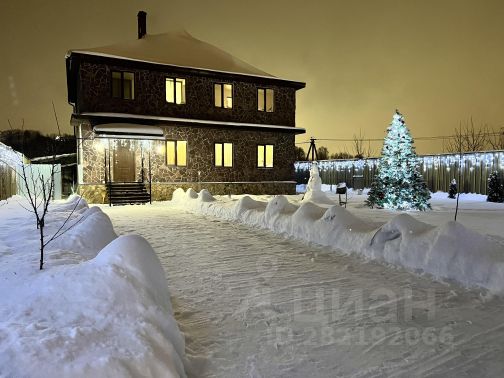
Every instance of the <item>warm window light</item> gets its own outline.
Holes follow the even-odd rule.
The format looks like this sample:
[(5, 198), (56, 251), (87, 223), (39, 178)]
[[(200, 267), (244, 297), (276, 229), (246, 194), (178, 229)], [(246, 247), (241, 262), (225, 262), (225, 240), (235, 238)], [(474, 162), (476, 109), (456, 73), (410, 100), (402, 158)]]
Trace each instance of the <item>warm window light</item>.
[(264, 167), (265, 165), (265, 146), (263, 145), (258, 145), (257, 149), (258, 155), (257, 154), (258, 162), (258, 167)]
[(272, 89), (258, 88), (258, 95), (257, 99), (258, 103), (258, 111), (273, 112), (274, 108), (274, 90)]
[(176, 163), (176, 142), (174, 141), (167, 141), (166, 144), (166, 161), (167, 165), (175, 165)]
[(274, 108), (274, 91), (271, 89), (266, 89), (266, 112), (273, 112)]
[(215, 84), (214, 88), (215, 106), (216, 107), (222, 107), (222, 85), (220, 84)]
[(186, 103), (185, 92), (185, 79), (177, 78), (166, 78), (166, 101), (169, 103), (184, 104)]
[(274, 150), (273, 145), (258, 145), (257, 148), (257, 166), (263, 168), (269, 168), (273, 167), (273, 156)]
[(224, 84), (224, 98), (226, 98), (225, 108), (232, 108), (233, 104), (232, 94), (232, 85), (230, 84)]
[(265, 111), (265, 90), (261, 88), (259, 88), (258, 91), (258, 110), (261, 111)]
[(222, 166), (223, 157), (222, 152), (222, 144), (220, 143), (216, 143), (215, 146), (215, 166)]
[(266, 145), (266, 156), (265, 163), (266, 167), (273, 167), (273, 145)]
[(224, 167), (232, 167), (233, 163), (233, 145), (230, 143), (224, 143)]
[(215, 107), (220, 107), (229, 109), (233, 107), (233, 93), (232, 84), (226, 84), (218, 83), (214, 85), (214, 92), (215, 104), (214, 102)]
[(186, 166), (187, 162), (187, 141), (177, 141), (176, 145), (177, 163), (178, 166)]
[(233, 143), (215, 143), (215, 166), (220, 167), (233, 167)]
[(187, 166), (187, 141), (166, 141), (166, 164), (176, 166)]

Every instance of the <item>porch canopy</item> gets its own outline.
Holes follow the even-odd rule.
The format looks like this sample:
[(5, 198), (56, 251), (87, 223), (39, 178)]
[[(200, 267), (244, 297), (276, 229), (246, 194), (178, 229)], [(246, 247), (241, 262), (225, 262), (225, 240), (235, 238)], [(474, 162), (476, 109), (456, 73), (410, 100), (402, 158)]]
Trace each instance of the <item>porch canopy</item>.
[(164, 140), (164, 135), (163, 130), (159, 127), (150, 125), (146, 125), (123, 123), (109, 123), (107, 124), (100, 124), (93, 127), (94, 133), (99, 137), (111, 138), (126, 139), (155, 139)]

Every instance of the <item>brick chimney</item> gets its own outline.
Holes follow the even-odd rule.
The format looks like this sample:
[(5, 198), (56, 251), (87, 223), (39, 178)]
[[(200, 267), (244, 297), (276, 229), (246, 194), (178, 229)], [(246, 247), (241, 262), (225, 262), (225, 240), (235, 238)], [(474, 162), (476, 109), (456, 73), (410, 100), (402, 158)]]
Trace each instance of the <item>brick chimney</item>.
[(138, 18), (138, 39), (142, 39), (147, 33), (146, 26), (146, 19), (147, 13), (144, 11), (139, 11), (137, 16)]

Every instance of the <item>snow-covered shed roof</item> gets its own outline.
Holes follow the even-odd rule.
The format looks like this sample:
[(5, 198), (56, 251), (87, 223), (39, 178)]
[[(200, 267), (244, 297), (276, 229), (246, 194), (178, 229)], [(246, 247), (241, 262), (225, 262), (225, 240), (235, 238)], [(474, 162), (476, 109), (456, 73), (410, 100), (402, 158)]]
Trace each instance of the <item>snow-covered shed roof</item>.
[(276, 77), (257, 68), (206, 42), (197, 39), (185, 31), (180, 31), (153, 35), (147, 34), (142, 38), (95, 48), (69, 50), (67, 57), (73, 53), (86, 54), (152, 63), (169, 65), (207, 70), (256, 76), (270, 78)]
[(94, 131), (98, 133), (108, 134), (113, 133), (123, 133), (135, 135), (163, 136), (163, 131), (161, 128), (150, 125), (142, 125), (123, 123), (109, 123), (107, 124), (101, 124), (94, 127)]

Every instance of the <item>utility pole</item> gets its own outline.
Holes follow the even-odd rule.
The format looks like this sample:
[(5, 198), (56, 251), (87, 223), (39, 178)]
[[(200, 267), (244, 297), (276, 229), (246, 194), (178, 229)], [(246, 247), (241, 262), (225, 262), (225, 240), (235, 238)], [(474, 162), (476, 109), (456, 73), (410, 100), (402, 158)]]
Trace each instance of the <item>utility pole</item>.
[(310, 145), (307, 153), (306, 160), (309, 161), (310, 159), (310, 153), (311, 155), (311, 161), (318, 161), (318, 155), (315, 142), (316, 140), (315, 138), (311, 137), (310, 140)]

